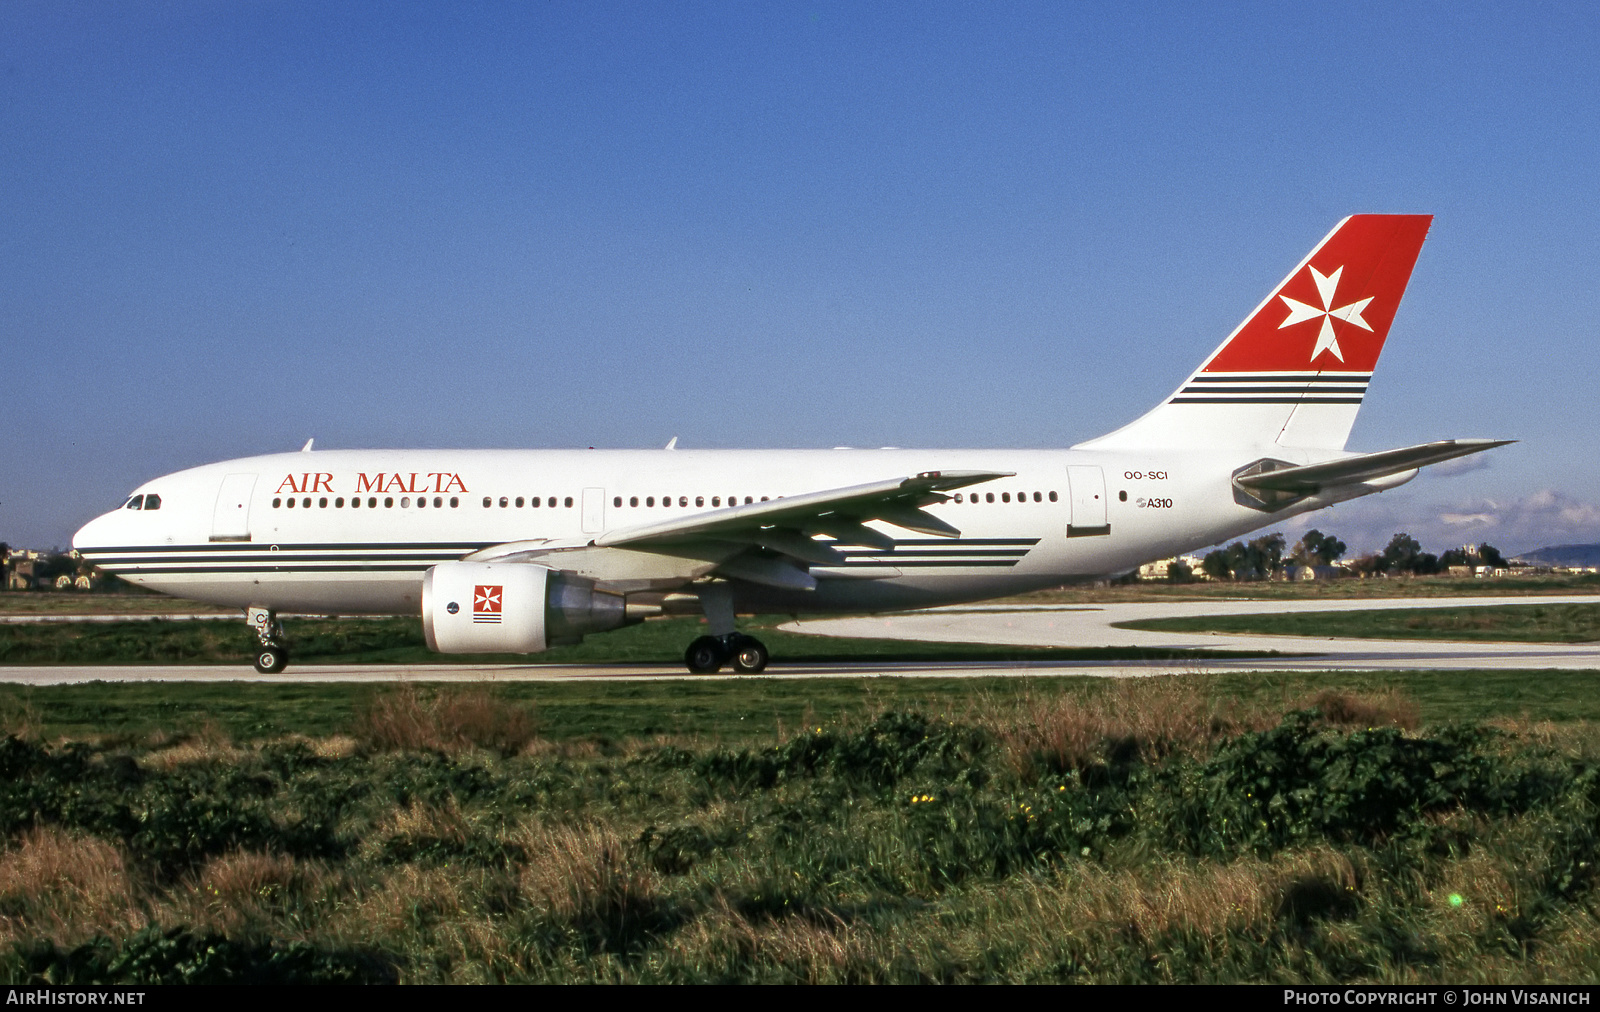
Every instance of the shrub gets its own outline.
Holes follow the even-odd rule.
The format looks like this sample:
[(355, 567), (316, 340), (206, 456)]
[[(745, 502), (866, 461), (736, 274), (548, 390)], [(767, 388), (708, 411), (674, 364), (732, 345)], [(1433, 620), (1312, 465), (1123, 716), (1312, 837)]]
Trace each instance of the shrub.
[(376, 751), (405, 751), (428, 750), (454, 754), (474, 748), (487, 748), (509, 756), (523, 748), (535, 735), (532, 717), (525, 709), (497, 700), (486, 689), (442, 690), (427, 701), (409, 684), (395, 691), (378, 695), (358, 715), (355, 735)]
[(281, 945), (273, 942), (245, 944), (213, 932), (198, 933), (181, 926), (163, 930), (153, 926), (116, 944), (102, 937), (67, 950), (45, 940), (16, 948), (25, 983), (65, 985), (174, 984), (393, 983), (398, 979), (392, 960), (374, 952), (323, 950), (302, 942)]

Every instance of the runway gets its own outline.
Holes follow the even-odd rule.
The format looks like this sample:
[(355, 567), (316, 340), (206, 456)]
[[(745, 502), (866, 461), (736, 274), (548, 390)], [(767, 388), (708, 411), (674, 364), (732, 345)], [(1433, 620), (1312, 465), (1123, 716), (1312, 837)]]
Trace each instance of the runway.
[(554, 665), (528, 664), (302, 665), (271, 676), (244, 665), (0, 666), (0, 683), (39, 685), (79, 684), (97, 681), (229, 682), (238, 681), (290, 684), (312, 682), (460, 682), (617, 680), (621, 681), (899, 677), (1136, 677), (1174, 673), (1399, 670), (1600, 670), (1600, 644), (1493, 643), (1432, 640), (1373, 640), (1138, 631), (1116, 628), (1115, 623), (1164, 617), (1418, 608), (1466, 608), (1505, 605), (1600, 604), (1600, 595), (1385, 600), (1172, 602), (1070, 606), (965, 606), (914, 613), (791, 622), (780, 628), (807, 634), (989, 644), (1079, 647), (1106, 646), (1169, 650), (1276, 651), (1287, 656), (1259, 658), (1209, 658), (1153, 662), (1097, 661), (857, 663), (786, 665), (779, 656), (763, 675), (690, 675), (674, 664)]

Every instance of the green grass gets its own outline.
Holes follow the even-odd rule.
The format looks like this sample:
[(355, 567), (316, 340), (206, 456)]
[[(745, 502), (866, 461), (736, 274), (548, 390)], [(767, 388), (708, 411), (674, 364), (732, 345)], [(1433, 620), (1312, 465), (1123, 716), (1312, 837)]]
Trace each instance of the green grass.
[[(543, 739), (611, 743), (664, 735), (723, 742), (769, 742), (814, 719), (844, 721), (886, 709), (911, 707), (934, 713), (964, 714), (975, 707), (1015, 702), (1026, 697), (1086, 699), (1111, 691), (1104, 677), (1044, 677), (948, 678), (715, 679), (665, 678), (660, 681), (505, 682), (494, 687), (495, 697), (530, 712)], [(347, 731), (370, 701), (391, 688), (367, 683), (98, 683), (50, 686), (0, 685), (0, 716), (17, 727), (26, 724), (43, 740), (78, 739), (128, 744), (198, 734), (214, 729), (237, 742), (252, 742), (292, 735), (324, 736)], [(1557, 722), (1600, 721), (1600, 676), (1592, 672), (1555, 671), (1363, 672), (1337, 674), (1289, 672), (1184, 676), (1209, 700), (1280, 709), (1322, 691), (1401, 692), (1416, 701), (1422, 720), (1432, 723), (1484, 721), (1507, 718)]]
[[(0, 979), (13, 984), (200, 982), (1267, 982), (1440, 984), (1591, 981), (1600, 970), (1600, 737), (1589, 724), (1427, 725), (1478, 697), (1478, 712), (1580, 711), (1593, 694), (1580, 678), (1544, 679), (1538, 700), (1460, 677), (1371, 676), (1350, 692), (1343, 678), (1010, 680), (975, 693), (973, 683), (650, 682), (637, 686), (525, 686), (385, 690), (362, 699), (335, 685), (302, 696), (264, 685), (234, 705), (303, 736), (250, 743), (213, 724), (191, 734), (41, 747), (39, 725), (0, 742)], [(196, 688), (167, 685), (140, 700), (97, 685), (31, 693), (36, 716), (68, 704), (147, 706)], [(627, 736), (652, 707), (680, 725), (665, 738)], [(556, 717), (564, 704), (592, 715)]]
[(1600, 640), (1600, 604), (1544, 604), (1532, 603), (1506, 606), (1387, 610), (1167, 618), (1118, 623), (1120, 627), (1156, 631), (1241, 633), (1290, 636), (1579, 643)]
[[(581, 645), (556, 647), (538, 655), (440, 655), (427, 650), (418, 619), (388, 618), (380, 619), (289, 619), (283, 625), (294, 665), (356, 663), (426, 664), (452, 661), (531, 664), (680, 664), (688, 643), (706, 630), (701, 620), (690, 618), (660, 619), (589, 637)], [(0, 624), (0, 665), (43, 664), (249, 664), (256, 639), (242, 621), (152, 619), (108, 622)], [(792, 633), (775, 628), (785, 617), (765, 617), (742, 623), (746, 630), (759, 633), (775, 657), (786, 663), (832, 663), (844, 661), (900, 661), (1159, 660), (1222, 656), (1274, 656), (1269, 652), (1152, 651), (1133, 648), (1065, 648), (924, 643), (883, 639), (848, 639)]]

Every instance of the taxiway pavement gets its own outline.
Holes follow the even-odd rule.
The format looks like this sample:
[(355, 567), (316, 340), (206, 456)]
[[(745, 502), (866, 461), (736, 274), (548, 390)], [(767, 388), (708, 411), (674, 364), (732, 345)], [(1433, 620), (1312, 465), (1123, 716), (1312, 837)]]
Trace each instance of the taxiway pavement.
[(1251, 658), (1201, 658), (1172, 661), (1082, 661), (784, 664), (780, 656), (763, 675), (690, 675), (675, 665), (555, 665), (535, 664), (299, 665), (277, 675), (264, 675), (247, 666), (184, 665), (0, 666), (0, 683), (43, 685), (100, 681), (253, 682), (452, 682), (778, 678), (1065, 676), (1132, 677), (1171, 673), (1387, 670), (1495, 670), (1552, 669), (1600, 671), (1600, 645), (1422, 640), (1385, 640), (1160, 632), (1118, 628), (1116, 623), (1164, 617), (1418, 608), (1466, 608), (1502, 605), (1600, 604), (1600, 595), (1415, 599), (1206, 601), (1023, 606), (1003, 605), (953, 607), (906, 614), (806, 620), (786, 624), (783, 628), (808, 634), (990, 644), (1078, 647), (1108, 646), (1166, 650), (1277, 651), (1283, 656)]

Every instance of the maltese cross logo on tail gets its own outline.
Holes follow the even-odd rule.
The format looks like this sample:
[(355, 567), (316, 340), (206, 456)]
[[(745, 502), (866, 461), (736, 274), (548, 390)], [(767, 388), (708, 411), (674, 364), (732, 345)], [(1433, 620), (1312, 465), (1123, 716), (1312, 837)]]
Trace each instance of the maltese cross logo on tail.
[(1339, 223), (1254, 310), (1199, 371), (1208, 376), (1272, 373), (1283, 379), (1313, 373), (1370, 374), (1376, 366), (1431, 221), (1428, 215), (1354, 215)]
[(1373, 329), (1360, 315), (1374, 299), (1370, 297), (1333, 309), (1334, 298), (1344, 267), (1342, 266), (1325, 276), (1314, 267), (1307, 267), (1314, 281), (1322, 303), (1321, 309), (1280, 294), (1279, 299), (1290, 309), (1289, 316), (1278, 326), (1280, 330), (1291, 326), (1320, 318), (1321, 324), (1317, 340), (1310, 359), (1313, 363), (1324, 351), (1328, 351), (1342, 363), (1344, 359), (1332, 322), (1336, 318), (1372, 333)]
[(477, 585), (474, 590), (473, 613), (472, 622), (477, 623), (497, 624), (501, 622), (503, 585)]

